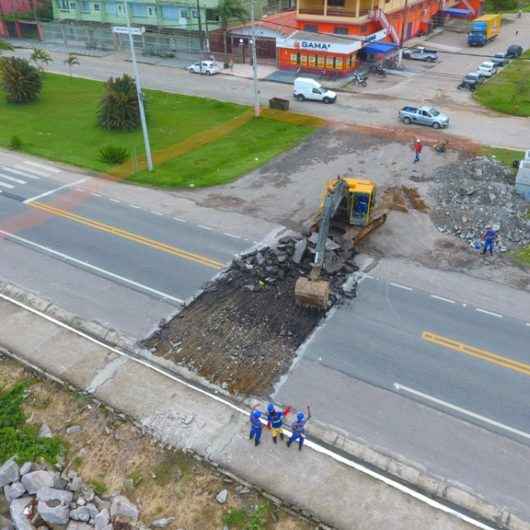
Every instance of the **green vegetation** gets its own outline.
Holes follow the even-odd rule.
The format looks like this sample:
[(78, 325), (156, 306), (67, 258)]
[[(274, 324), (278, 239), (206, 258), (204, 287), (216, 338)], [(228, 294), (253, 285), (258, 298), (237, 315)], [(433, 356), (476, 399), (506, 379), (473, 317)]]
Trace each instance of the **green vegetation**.
[(136, 469), (132, 471), (128, 477), (132, 482), (133, 486), (133, 488), (137, 488), (143, 481), (143, 476), (141, 470), (137, 469)]
[(105, 84), (105, 92), (101, 100), (98, 115), (98, 124), (105, 129), (112, 130), (131, 131), (137, 129), (140, 125), (140, 116), (136, 85), (134, 80), (125, 73), (122, 77), (110, 78)]
[(38, 438), (38, 427), (26, 424), (26, 417), (22, 409), (22, 405), (27, 396), (27, 392), (30, 384), (28, 381), (15, 384), (10, 388), (0, 391), (0, 463), (14, 456), (18, 462), (35, 461), (41, 458), (52, 464), (56, 462), (58, 457), (63, 451), (63, 443), (57, 438)]
[(42, 89), (42, 83), (40, 71), (34, 67), (25, 59), (14, 57), (0, 59), (0, 69), (1, 85), (8, 103), (13, 103), (20, 104), (34, 102), (39, 96)]
[(525, 266), (530, 267), (530, 246), (527, 246), (523, 248), (514, 252), (514, 259), (519, 263)]
[(162, 486), (167, 486), (174, 481), (183, 478), (190, 473), (190, 463), (189, 458), (183, 452), (177, 452), (168, 455), (162, 461), (153, 468), (154, 480), (157, 485)]
[(34, 62), (37, 67), (43, 72), (45, 68), (51, 61), (52, 63), (52, 58), (50, 54), (46, 50), (39, 48), (34, 48), (30, 57), (30, 61)]
[(100, 149), (99, 153), (99, 157), (102, 162), (107, 163), (111, 165), (120, 164), (129, 158), (129, 154), (127, 150), (123, 147), (119, 146), (105, 146)]
[(11, 137), (11, 138), (8, 145), (8, 148), (12, 150), (18, 151), (22, 149), (22, 140), (17, 136), (15, 135)]
[[(484, 106), (503, 113), (526, 117), (530, 117), (530, 61), (526, 60), (514, 60), (493, 78), (486, 82), (474, 93), (474, 97)], [(524, 55), (525, 58), (530, 58), (528, 51)]]
[(68, 57), (64, 60), (64, 64), (68, 67), (70, 78), (72, 77), (72, 67), (80, 65), (80, 62), (76, 54), (69, 53)]
[(252, 509), (238, 508), (231, 508), (223, 515), (223, 523), (231, 529), (246, 530), (265, 530), (267, 522), (269, 509), (266, 504), (259, 504)]
[[(35, 155), (103, 172), (111, 171), (113, 165), (100, 159), (99, 152), (102, 146), (111, 145), (124, 148), (131, 154), (131, 162), (144, 154), (141, 131), (109, 131), (97, 126), (98, 105), (105, 91), (104, 83), (46, 73), (41, 99), (23, 107), (10, 105), (0, 98), (0, 146), (7, 147), (12, 136), (16, 135), (24, 139), (23, 150)], [(157, 166), (153, 175), (143, 172), (128, 178), (141, 184), (171, 187), (192, 185), (206, 186), (230, 181), (261, 165), (274, 156), (295, 145), (314, 130), (312, 126), (281, 122), (267, 117), (250, 121), (229, 133), (205, 145), (199, 144), (181, 155)], [(146, 90), (150, 139), (153, 153), (182, 143), (195, 135), (224, 125), (248, 112), (248, 107), (207, 99)]]
[(92, 488), (94, 490), (95, 494), (99, 496), (103, 496), (107, 491), (107, 487), (105, 483), (101, 480), (94, 479), (89, 481), (88, 482), (88, 483)]
[(498, 161), (502, 163), (506, 166), (513, 170), (515, 175), (516, 170), (513, 166), (513, 161), (522, 159), (524, 155), (523, 151), (502, 148), (486, 147), (481, 148), (481, 154), (483, 155), (495, 157)]

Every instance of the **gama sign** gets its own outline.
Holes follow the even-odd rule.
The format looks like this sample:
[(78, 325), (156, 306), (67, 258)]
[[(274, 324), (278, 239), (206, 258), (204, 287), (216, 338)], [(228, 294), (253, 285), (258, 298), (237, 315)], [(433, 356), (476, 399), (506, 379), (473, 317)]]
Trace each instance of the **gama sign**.
[(334, 42), (314, 40), (310, 40), (291, 38), (277, 38), (276, 43), (278, 48), (298, 49), (309, 52), (318, 52), (318, 51), (331, 53), (350, 54), (358, 50), (362, 47), (362, 43), (360, 41), (343, 39), (338, 42)]

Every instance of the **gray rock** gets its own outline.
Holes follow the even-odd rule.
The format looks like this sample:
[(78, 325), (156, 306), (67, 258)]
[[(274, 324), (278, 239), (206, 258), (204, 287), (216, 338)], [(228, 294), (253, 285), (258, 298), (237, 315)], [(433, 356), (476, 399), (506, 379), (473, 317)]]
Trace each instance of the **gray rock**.
[(73, 434), (81, 432), (81, 426), (77, 425), (74, 425), (67, 428), (66, 431), (67, 434)]
[(90, 510), (85, 506), (80, 506), (74, 510), (70, 511), (70, 518), (76, 521), (87, 522), (89, 522), (91, 515)]
[(19, 472), (21, 476), (31, 472), (33, 465), (33, 463), (31, 462), (25, 462), (20, 468)]
[(55, 480), (55, 474), (44, 470), (39, 470), (28, 473), (21, 478), (22, 483), (26, 489), (30, 494), (35, 494), (40, 489), (46, 487), (52, 488), (54, 484)]
[(0, 516), (0, 530), (13, 530), (14, 526), (11, 520), (1, 515)]
[(84, 499), (88, 502), (92, 502), (95, 498), (95, 492), (89, 487), (85, 485), (83, 485), (80, 491), (80, 493)]
[(4, 493), (7, 501), (10, 502), (15, 499), (20, 497), (26, 493), (26, 489), (21, 482), (17, 481), (8, 486), (4, 486)]
[(125, 497), (120, 495), (118, 495), (112, 499), (110, 514), (112, 518), (117, 517), (124, 517), (136, 521), (139, 516), (139, 512), (138, 508)]
[(82, 497), (79, 497), (77, 500), (77, 505), (80, 506), (84, 506), (86, 504), (86, 500)]
[[(93, 529), (89, 524), (81, 522), (75, 521), (69, 521), (68, 526), (67, 525), (66, 530), (93, 530)], [(111, 526), (109, 530), (113, 530)]]
[(94, 496), (94, 497), (93, 501), (96, 506), (100, 512), (101, 511), (106, 510), (110, 512), (110, 502), (106, 500), (104, 500), (97, 496)]
[(44, 487), (38, 490), (37, 496), (38, 502), (37, 509), (42, 519), (48, 523), (55, 525), (64, 525), (68, 523), (70, 511), (69, 505), (73, 498), (72, 492), (56, 489), (49, 487)]
[(216, 501), (220, 504), (225, 504), (227, 500), (228, 496), (228, 492), (225, 488), (218, 493), (216, 497)]
[(94, 520), (95, 528), (95, 530), (105, 530), (105, 528), (109, 525), (110, 519), (110, 515), (108, 510), (107, 509), (103, 509), (102, 511), (97, 514)]
[(303, 257), (307, 247), (307, 241), (306, 239), (302, 239), (298, 241), (297, 241), (295, 245), (295, 250), (292, 259), (294, 263), (299, 264), (301, 263)]
[(43, 423), (39, 431), (39, 437), (44, 438), (52, 438), (53, 436), (53, 434), (49, 426), (45, 423)]
[(26, 514), (26, 509), (30, 507), (33, 501), (32, 497), (28, 496), (24, 496), (26, 497), (18, 498), (11, 502), (10, 507), (10, 513), (11, 519), (13, 523), (17, 530), (35, 530), (35, 527), (31, 523)]
[(14, 458), (11, 458), (4, 463), (0, 468), (0, 488), (1, 488), (13, 482), (18, 481), (19, 477), (19, 467)]
[(155, 528), (165, 528), (170, 525), (174, 520), (175, 522), (175, 517), (168, 517), (166, 518), (160, 518), (155, 520), (151, 522), (150, 527)]
[(90, 518), (93, 519), (99, 514), (99, 510), (98, 509), (93, 503), (90, 503), (86, 505), (86, 507), (90, 514)]
[(76, 475), (70, 479), (68, 485), (68, 489), (74, 492), (78, 492), (82, 489), (83, 483), (80, 477)]

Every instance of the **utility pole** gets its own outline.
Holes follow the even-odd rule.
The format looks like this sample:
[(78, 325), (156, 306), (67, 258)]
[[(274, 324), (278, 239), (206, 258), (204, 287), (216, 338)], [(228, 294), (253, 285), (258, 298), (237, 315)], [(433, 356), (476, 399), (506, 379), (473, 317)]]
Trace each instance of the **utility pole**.
[(131, 56), (135, 78), (136, 88), (142, 129), (146, 156), (147, 166), (149, 172), (153, 171), (153, 164), (147, 126), (143, 101), (143, 96), (139, 71), (136, 59), (133, 37), (133, 35), (141, 35), (145, 32), (145, 28), (132, 28), (130, 24), (130, 20), (127, 0), (125, 2), (124, 1), (127, 21), (127, 27), (114, 27), (112, 32), (119, 33), (124, 33), (128, 34)]
[(401, 66), (403, 55), (403, 45), (405, 32), (405, 28), (407, 23), (408, 13), (408, 0), (405, 0), (403, 19), (401, 30), (400, 40), (399, 45), (399, 51), (398, 64)]
[(204, 44), (202, 30), (201, 14), (200, 9), (200, 0), (196, 0), (196, 5), (198, 20), (198, 26), (200, 45), (201, 56), (201, 60), (202, 60), (202, 56), (204, 49)]
[(259, 95), (257, 75), (257, 65), (256, 42), (255, 15), (255, 0), (251, 0), (251, 16), (252, 38), (252, 55), (253, 77), (254, 99), (254, 105), (255, 117), (260, 117), (260, 108)]

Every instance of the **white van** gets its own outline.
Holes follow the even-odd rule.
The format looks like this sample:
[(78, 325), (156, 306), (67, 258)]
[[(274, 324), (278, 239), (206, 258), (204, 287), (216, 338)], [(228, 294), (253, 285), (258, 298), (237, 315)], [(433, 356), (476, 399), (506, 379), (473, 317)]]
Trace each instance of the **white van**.
[(308, 100), (321, 101), (325, 103), (332, 103), (336, 101), (336, 93), (323, 87), (319, 82), (311, 78), (306, 78), (300, 77), (295, 79), (293, 95), (297, 100), (301, 101)]

